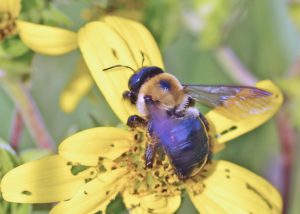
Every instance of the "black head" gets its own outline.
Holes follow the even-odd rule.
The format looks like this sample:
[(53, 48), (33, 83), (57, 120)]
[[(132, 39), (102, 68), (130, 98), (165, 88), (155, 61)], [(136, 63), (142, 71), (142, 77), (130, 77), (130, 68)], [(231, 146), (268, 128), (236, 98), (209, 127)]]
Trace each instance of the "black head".
[(150, 67), (142, 67), (137, 73), (133, 74), (129, 80), (128, 85), (130, 91), (135, 93), (138, 94), (138, 92), (141, 87), (146, 81), (155, 76), (159, 74), (163, 73), (163, 71), (161, 68), (153, 66), (148, 66)]

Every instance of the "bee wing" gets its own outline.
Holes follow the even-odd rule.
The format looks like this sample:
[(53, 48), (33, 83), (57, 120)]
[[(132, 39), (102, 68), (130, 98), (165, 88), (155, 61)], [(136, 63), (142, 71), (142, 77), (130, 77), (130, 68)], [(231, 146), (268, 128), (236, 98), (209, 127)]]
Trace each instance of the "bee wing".
[(215, 108), (216, 111), (227, 117), (231, 119), (238, 120), (251, 115), (261, 114), (272, 109), (273, 108), (272, 103), (273, 98), (272, 93), (255, 87), (248, 86), (214, 85), (184, 85), (184, 89), (186, 94), (187, 94), (197, 102), (212, 108)]

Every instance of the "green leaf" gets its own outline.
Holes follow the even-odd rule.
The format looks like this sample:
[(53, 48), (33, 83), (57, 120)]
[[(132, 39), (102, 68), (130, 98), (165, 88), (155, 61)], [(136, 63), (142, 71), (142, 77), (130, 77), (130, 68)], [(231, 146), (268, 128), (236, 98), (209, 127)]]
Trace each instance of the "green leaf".
[(165, 47), (174, 40), (180, 28), (181, 24), (181, 20), (180, 1), (166, 0), (156, 1), (150, 0), (152, 1), (146, 1), (145, 18), (145, 23), (146, 25), (154, 35), (155, 38), (161, 48)]
[(11, 211), (7, 213), (22, 214), (31, 214), (32, 212), (32, 206), (28, 204), (23, 204), (9, 203), (11, 204), (10, 209)]
[(246, 16), (233, 30), (228, 37), (229, 44), (246, 67), (254, 73), (258, 79), (282, 78), (281, 75), (285, 73), (295, 58), (298, 57), (300, 44), (298, 32), (292, 23), (289, 16), (285, 1), (277, 0), (263, 0), (261, 1), (247, 1), (247, 12)]
[(277, 129), (276, 125), (273, 120), (271, 120), (254, 130), (249, 133), (242, 136), (232, 141), (227, 143), (225, 149), (219, 153), (213, 158), (216, 159), (227, 160), (240, 165), (258, 174), (263, 176), (267, 176), (268, 172), (266, 171), (271, 165), (275, 157), (279, 155), (280, 151), (280, 145), (278, 137), (276, 134), (277, 133)]
[(120, 213), (125, 214), (129, 213), (126, 208), (121, 196), (119, 194), (108, 206), (106, 212), (107, 214), (111, 214)]
[(19, 37), (19, 36), (15, 35), (15, 36), (6, 37), (4, 41), (0, 43), (0, 68), (4, 70), (8, 76), (16, 76), (26, 74), (30, 73), (29, 72), (29, 68), (32, 58), (32, 51), (26, 46), (24, 44)]
[(300, 2), (291, 2), (289, 5), (289, 12), (292, 18), (292, 19), (298, 28), (299, 31), (300, 29)]
[(228, 84), (232, 83), (223, 68), (219, 66), (218, 61), (216, 60), (214, 52), (200, 49), (195, 47), (199, 39), (195, 37), (188, 31), (183, 30), (180, 34), (179, 38), (168, 47), (165, 50), (165, 54), (166, 72), (172, 73), (174, 75), (178, 78), (180, 82), (187, 84)]
[(299, 130), (300, 130), (300, 113), (299, 109), (300, 103), (300, 95), (299, 91), (300, 87), (300, 77), (292, 77), (294, 78), (283, 79), (278, 82), (278, 83), (284, 92), (286, 96), (286, 100), (288, 104), (286, 105), (289, 110), (292, 114), (293, 115), (291, 118), (292, 121), (295, 127)]
[(30, 51), (29, 50), (20, 39), (18, 36), (10, 36), (6, 38), (5, 39), (4, 41), (0, 43), (0, 58), (4, 58), (9, 59), (20, 57)]
[(0, 164), (1, 162), (0, 169), (0, 177), (1, 179), (4, 175), (5, 174), (13, 168), (18, 165), (18, 162), (17, 157), (15, 151), (11, 148), (9, 144), (5, 143), (1, 138), (0, 141)]
[(199, 17), (199, 22), (203, 22), (203, 27), (200, 32), (200, 46), (205, 49), (213, 48), (219, 45), (224, 37), (224, 33), (223, 31), (225, 24), (229, 19), (233, 9), (231, 8), (232, 1), (224, 0), (197, 0), (195, 4), (196, 10)]
[(52, 5), (50, 5), (48, 9), (42, 11), (42, 13), (43, 23), (47, 25), (57, 26), (61, 26), (68, 27), (72, 26), (73, 24), (70, 18), (62, 12)]
[(45, 7), (46, 5), (46, 1), (36, 0), (32, 0), (28, 1), (21, 1), (22, 5), (22, 11), (20, 12), (25, 13), (33, 9), (41, 9)]
[[(0, 138), (0, 164), (1, 162), (0, 169), (0, 179), (9, 171), (15, 167), (20, 163), (17, 156), (16, 155), (15, 151), (10, 147), (10, 145)], [(7, 214), (5, 213), (22, 214), (30, 214), (31, 212), (31, 205), (25, 204), (7, 203), (9, 202), (4, 201), (0, 193), (0, 213)]]
[(2, 123), (1, 121), (0, 132), (0, 138), (1, 136), (4, 140), (8, 141), (9, 137), (10, 130), (11, 126), (11, 122), (14, 110), (14, 106), (11, 100), (0, 86), (0, 101), (1, 105), (0, 112), (0, 116)]
[(186, 191), (185, 190), (182, 194), (182, 199), (181, 204), (179, 208), (176, 212), (178, 214), (186, 213), (191, 214), (197, 214), (199, 213), (193, 204), (193, 203), (189, 197)]
[[(60, 109), (59, 100), (60, 95), (66, 85), (72, 77), (79, 56), (79, 52), (78, 52), (56, 57), (45, 56), (37, 55), (33, 63), (33, 70), (35, 71), (32, 75), (32, 93), (40, 110), (49, 131), (55, 142), (60, 143), (64, 138), (77, 131), (94, 127), (94, 121), (95, 119), (105, 126), (117, 124), (119, 120), (116, 117), (101, 94), (98, 88), (94, 87), (90, 94), (82, 99), (75, 111), (67, 114)], [(93, 119), (89, 116), (93, 114)]]
[(74, 175), (76, 175), (85, 170), (89, 168), (89, 166), (79, 165), (74, 165), (76, 166), (72, 166), (71, 169), (71, 173)]

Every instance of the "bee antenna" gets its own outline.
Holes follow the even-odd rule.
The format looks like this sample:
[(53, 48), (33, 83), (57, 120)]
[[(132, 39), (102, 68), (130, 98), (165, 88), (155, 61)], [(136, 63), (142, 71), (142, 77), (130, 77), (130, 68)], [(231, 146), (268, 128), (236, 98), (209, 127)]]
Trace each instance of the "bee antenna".
[(105, 71), (120, 67), (122, 67), (127, 68), (131, 70), (135, 73), (137, 72), (132, 68), (133, 67), (122, 65), (116, 65), (103, 69), (103, 71)]

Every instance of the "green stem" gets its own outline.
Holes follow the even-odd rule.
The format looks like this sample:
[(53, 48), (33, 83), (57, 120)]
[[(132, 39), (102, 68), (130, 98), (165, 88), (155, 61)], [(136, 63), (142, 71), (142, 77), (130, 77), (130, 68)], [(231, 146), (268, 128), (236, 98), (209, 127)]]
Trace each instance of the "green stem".
[(21, 115), (31, 135), (35, 141), (37, 145), (41, 148), (54, 149), (55, 145), (46, 128), (38, 108), (35, 102), (31, 96), (27, 88), (20, 82), (15, 80), (11, 80), (7, 78), (1, 78), (1, 84), (9, 96), (10, 96)]
[(227, 73), (232, 79), (240, 84), (249, 85), (254, 85), (258, 81), (257, 80), (247, 69), (240, 61), (236, 55), (234, 53), (232, 49), (226, 46), (222, 46), (220, 47), (219, 47), (216, 54), (218, 59), (222, 65), (226, 70)]
[[(285, 112), (287, 111), (284, 105), (277, 117), (277, 123), (279, 135), (281, 146), (281, 152), (283, 168), (282, 167), (283, 174), (281, 182), (283, 187), (282, 188), (283, 200), (284, 204), (283, 213), (288, 213), (289, 199), (290, 192), (291, 190), (290, 185), (292, 178), (292, 170), (294, 163), (295, 156), (294, 153), (296, 142), (296, 134), (294, 129), (290, 121), (290, 116)], [(257, 81), (256, 79), (243, 65), (230, 48), (226, 47), (220, 47), (217, 52), (217, 56), (220, 61), (225, 68), (229, 76), (231, 76), (233, 79), (241, 84), (250, 85), (254, 85)], [(300, 59), (295, 61), (295, 62), (287, 73), (288, 76), (291, 77), (298, 75), (300, 70)]]
[(286, 74), (286, 75), (288, 78), (292, 78), (295, 77), (300, 76), (300, 57), (298, 57), (290, 67)]
[(16, 150), (14, 151), (19, 151), (19, 149), (21, 138), (23, 131), (23, 121), (22, 116), (18, 110), (16, 109), (14, 113), (14, 115), (12, 121), (10, 137), (10, 141), (9, 141), (11, 146)]
[(284, 207), (283, 208), (283, 214), (287, 214), (290, 203), (291, 184), (293, 175), (293, 170), (295, 162), (296, 135), (295, 131), (290, 121), (291, 119), (286, 110), (287, 109), (281, 109), (277, 117), (277, 123), (281, 145), (282, 155), (282, 161), (283, 167), (282, 171), (283, 183), (283, 188), (282, 192), (283, 202)]

